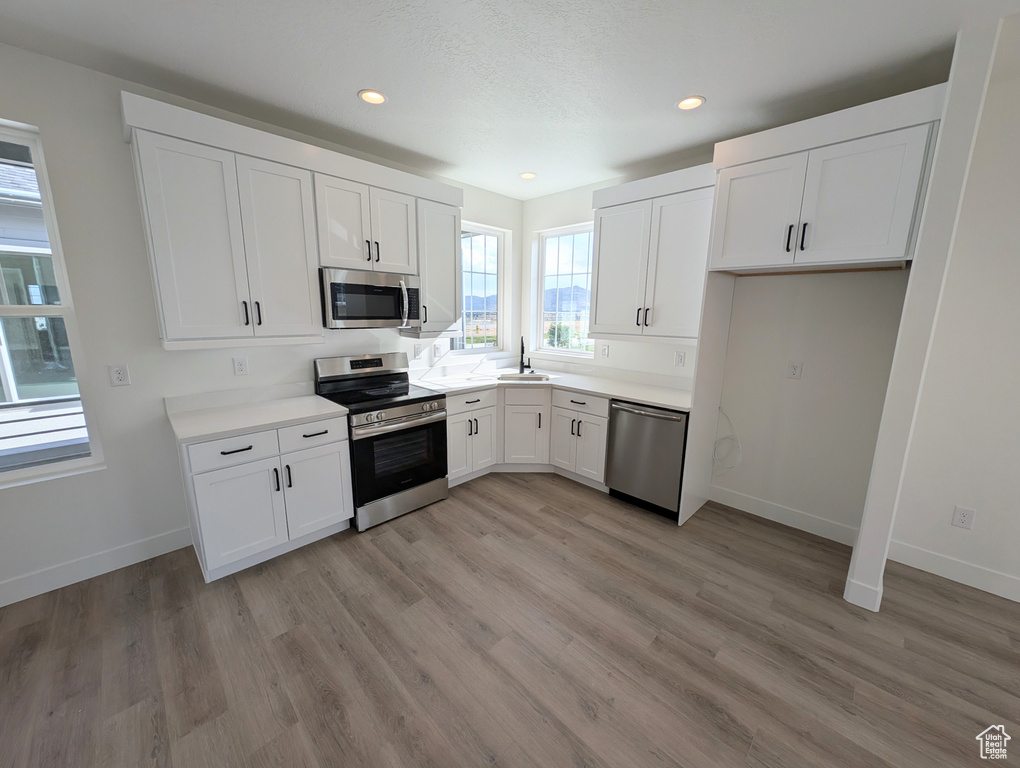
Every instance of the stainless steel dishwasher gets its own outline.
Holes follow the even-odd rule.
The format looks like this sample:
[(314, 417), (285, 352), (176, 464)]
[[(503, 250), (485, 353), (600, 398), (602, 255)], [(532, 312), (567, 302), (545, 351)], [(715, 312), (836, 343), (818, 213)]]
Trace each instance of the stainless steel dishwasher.
[(639, 504), (656, 512), (675, 519), (679, 518), (679, 498), (684, 458), (687, 426), (687, 413), (615, 400), (611, 402), (608, 438), (607, 481), (611, 494)]

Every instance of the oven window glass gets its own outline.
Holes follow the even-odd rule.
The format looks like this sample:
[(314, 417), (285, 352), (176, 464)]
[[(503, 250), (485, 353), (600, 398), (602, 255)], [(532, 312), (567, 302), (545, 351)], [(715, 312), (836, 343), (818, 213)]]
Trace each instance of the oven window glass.
[(373, 444), (376, 475), (381, 478), (415, 468), (431, 461), (430, 432), (423, 430), (409, 433), (401, 433), (397, 435), (376, 440)]
[(373, 320), (402, 319), (401, 307), (402, 295), (398, 287), (369, 286), (350, 283), (332, 283), (331, 293), (333, 316), (334, 320)]

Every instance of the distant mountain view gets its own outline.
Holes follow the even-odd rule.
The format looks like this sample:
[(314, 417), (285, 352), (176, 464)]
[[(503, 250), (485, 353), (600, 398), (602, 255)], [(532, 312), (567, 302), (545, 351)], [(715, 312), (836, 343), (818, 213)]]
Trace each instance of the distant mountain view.
[(482, 297), (470, 295), (464, 296), (464, 311), (494, 313), (498, 311), (498, 299), (497, 295)]
[(590, 291), (578, 286), (573, 286), (562, 288), (545, 290), (544, 303), (543, 308), (545, 312), (572, 311), (586, 314), (589, 310)]

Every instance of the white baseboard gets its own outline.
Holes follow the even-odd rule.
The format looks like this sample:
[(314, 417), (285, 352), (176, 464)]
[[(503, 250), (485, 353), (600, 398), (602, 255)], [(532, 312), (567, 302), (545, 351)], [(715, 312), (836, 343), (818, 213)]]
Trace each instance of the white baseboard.
[(0, 582), (0, 607), (57, 589), (191, 545), (192, 541), (189, 528), (185, 527), (46, 568), (30, 573), (17, 576)]
[(1020, 578), (935, 552), (894, 540), (890, 544), (889, 559), (999, 596), (1014, 601), (1020, 602)]
[(877, 613), (881, 603), (883, 591), (881, 587), (876, 588), (848, 578), (846, 584), (844, 592), (844, 600), (858, 606)]
[(710, 491), (710, 499), (755, 515), (840, 543), (852, 546), (856, 543), (858, 529), (850, 526), (728, 489), (713, 485)]

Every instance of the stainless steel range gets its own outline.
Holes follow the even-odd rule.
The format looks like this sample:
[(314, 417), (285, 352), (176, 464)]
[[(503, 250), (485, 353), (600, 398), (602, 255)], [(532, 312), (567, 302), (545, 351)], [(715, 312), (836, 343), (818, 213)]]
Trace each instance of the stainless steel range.
[(348, 408), (356, 527), (360, 531), (448, 497), (446, 411), (445, 396), (409, 384), (407, 355), (403, 353), (382, 354), (318, 359), (314, 361), (316, 393)]

